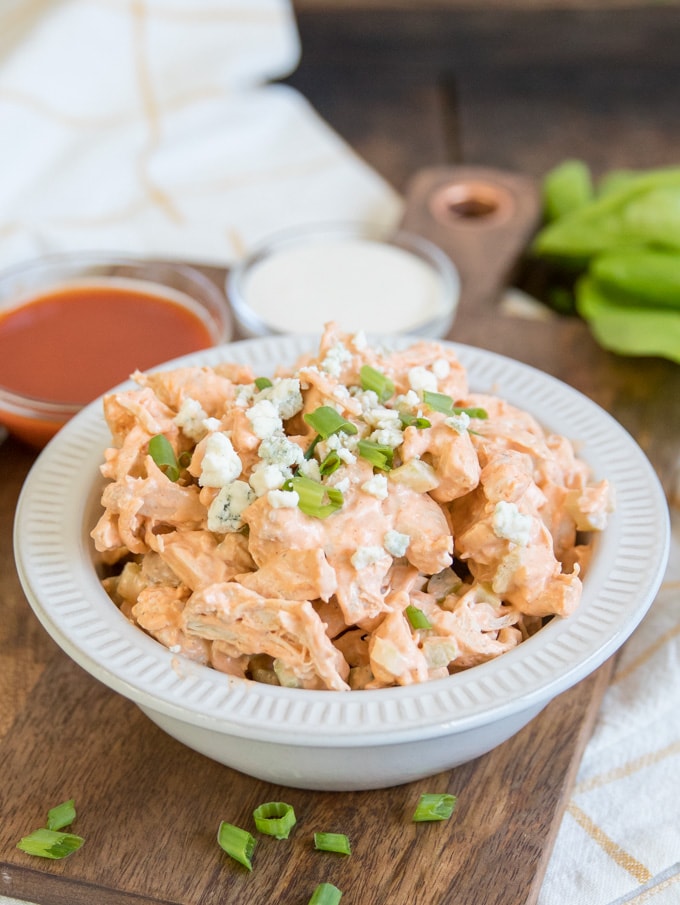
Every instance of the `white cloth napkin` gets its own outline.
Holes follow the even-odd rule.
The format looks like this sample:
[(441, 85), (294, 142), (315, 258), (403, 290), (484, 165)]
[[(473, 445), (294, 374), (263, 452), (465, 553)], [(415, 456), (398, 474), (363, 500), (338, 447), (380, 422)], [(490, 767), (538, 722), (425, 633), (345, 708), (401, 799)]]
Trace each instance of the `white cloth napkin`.
[(104, 249), (218, 264), (230, 264), (267, 235), (280, 229), (317, 221), (368, 220), (389, 227), (400, 218), (402, 200), (315, 112), (299, 92), (266, 82), (294, 71), (301, 51), (289, 0), (61, 0), (57, 3), (2, 0), (0, 14), (0, 267), (47, 252), (77, 249)]
[(669, 566), (662, 586), (648, 614), (622, 650), (585, 754), (562, 822), (539, 899), (539, 905), (672, 905), (680, 904), (680, 507), (672, 509), (672, 540)]

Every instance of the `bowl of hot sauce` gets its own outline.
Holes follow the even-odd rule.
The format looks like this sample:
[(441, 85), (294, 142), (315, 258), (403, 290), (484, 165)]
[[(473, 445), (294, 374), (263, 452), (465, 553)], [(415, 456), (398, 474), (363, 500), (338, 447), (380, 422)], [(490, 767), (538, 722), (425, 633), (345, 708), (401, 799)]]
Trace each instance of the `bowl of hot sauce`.
[(65, 253), (52, 255), (14, 266), (0, 273), (0, 425), (25, 442), (41, 448), (79, 409), (137, 370), (146, 370), (167, 360), (229, 341), (233, 331), (229, 305), (217, 285), (202, 271), (184, 264), (97, 253)]

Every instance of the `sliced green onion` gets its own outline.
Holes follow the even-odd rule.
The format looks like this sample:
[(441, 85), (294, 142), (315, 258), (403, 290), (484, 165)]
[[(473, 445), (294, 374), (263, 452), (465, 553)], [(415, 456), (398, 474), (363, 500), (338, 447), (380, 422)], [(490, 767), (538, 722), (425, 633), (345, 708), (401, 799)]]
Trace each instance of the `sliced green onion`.
[(299, 496), (298, 507), (302, 512), (313, 517), (324, 518), (341, 509), (344, 501), (342, 492), (336, 488), (326, 486), (303, 475), (296, 475), (285, 482), (282, 489), (287, 490), (294, 490)]
[(357, 434), (357, 426), (345, 419), (332, 406), (321, 406), (313, 412), (304, 415), (304, 420), (318, 432), (316, 436), (304, 454), (305, 459), (310, 460), (317, 445), (322, 439), (326, 439), (333, 434), (340, 432), (344, 432), (348, 434)]
[(149, 440), (148, 449), (149, 454), (155, 463), (159, 468), (171, 481), (176, 482), (179, 477), (179, 465), (173, 447), (164, 435), (160, 434), (154, 436)]
[(404, 427), (410, 426), (414, 426), (418, 429), (423, 429), (431, 427), (431, 422), (426, 418), (421, 416), (417, 416), (411, 413), (404, 411), (399, 411), (399, 417), (401, 422)]
[(346, 834), (323, 832), (321, 833), (314, 833), (314, 845), (317, 850), (330, 852), (347, 855), (351, 854), (350, 842)]
[(305, 452), (303, 457), (307, 460), (310, 460), (313, 456), (316, 447), (319, 442), (323, 439), (320, 434), (316, 434), (316, 435)]
[(256, 844), (256, 840), (249, 832), (231, 824), (223, 821), (220, 825), (218, 832), (218, 843), (223, 850), (231, 857), (249, 870), (252, 870), (252, 857)]
[(343, 418), (337, 410), (330, 406), (321, 406), (313, 412), (304, 414), (304, 421), (312, 426), (322, 439), (326, 439), (330, 436), (341, 431), (352, 435), (357, 433), (357, 426)]
[(371, 463), (375, 467), (384, 471), (388, 471), (392, 468), (394, 455), (394, 450), (389, 446), (368, 440), (359, 440), (357, 450), (360, 456)]
[(453, 414), (457, 415), (462, 414), (467, 414), (470, 418), (474, 418), (480, 420), (484, 420), (488, 418), (488, 413), (484, 408), (478, 407), (461, 407), (453, 406)]
[(255, 385), (259, 391), (273, 386), (272, 382), (269, 378), (265, 377), (259, 377), (254, 380)]
[(425, 390), (423, 393), (423, 402), (434, 410), (446, 414), (452, 414), (454, 406), (453, 399), (448, 395)]
[(463, 407), (455, 406), (451, 397), (445, 394), (437, 393), (429, 391), (423, 391), (423, 402), (429, 406), (433, 410), (449, 415), (455, 415), (466, 414), (471, 418), (476, 418), (482, 420), (488, 418), (488, 414), (485, 409), (478, 407)]
[(74, 805), (74, 799), (70, 799), (56, 806), (48, 811), (47, 820), (47, 829), (57, 831), (72, 824), (76, 818), (76, 813)]
[(394, 383), (387, 377), (379, 371), (368, 365), (363, 365), (360, 370), (360, 380), (362, 389), (375, 392), (380, 402), (384, 402), (394, 395), (395, 389)]
[(66, 857), (80, 848), (84, 842), (83, 838), (77, 835), (57, 831), (45, 828), (41, 828), (22, 838), (16, 847), (27, 854), (49, 859), (58, 860)]
[(338, 905), (342, 896), (342, 892), (332, 884), (328, 883), (321, 883), (316, 888), (312, 896), (309, 901), (308, 905)]
[(415, 822), (440, 821), (450, 818), (456, 805), (457, 800), (456, 796), (445, 793), (434, 794), (424, 793), (420, 798), (412, 819)]
[(414, 605), (408, 605), (405, 610), (407, 618), (413, 629), (420, 630), (431, 629), (432, 625), (424, 612)]
[(321, 476), (327, 476), (334, 473), (343, 463), (343, 462), (336, 450), (332, 450), (320, 464), (319, 469)]
[(297, 822), (293, 807), (287, 803), (274, 801), (265, 803), (257, 807), (253, 813), (256, 828), (262, 833), (273, 836), (278, 839), (288, 838), (290, 832)]

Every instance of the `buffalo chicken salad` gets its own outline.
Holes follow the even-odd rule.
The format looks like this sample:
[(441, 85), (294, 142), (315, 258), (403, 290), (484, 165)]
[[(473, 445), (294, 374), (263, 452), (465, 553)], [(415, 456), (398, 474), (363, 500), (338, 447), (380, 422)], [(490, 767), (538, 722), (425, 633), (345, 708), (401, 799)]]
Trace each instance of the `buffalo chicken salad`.
[(106, 394), (102, 406), (113, 439), (100, 469), (106, 481), (101, 500), (103, 512), (91, 535), (105, 569), (104, 588), (126, 618), (172, 651), (233, 676), (292, 687), (335, 690), (366, 689), (405, 685), (442, 677), (502, 655), (527, 639), (554, 615), (568, 617), (578, 606), (594, 533), (605, 529), (613, 497), (607, 480), (596, 481), (568, 438), (546, 431), (531, 414), (492, 394), (470, 392), (466, 372), (451, 345), (423, 340), (396, 350), (371, 347), (363, 334), (344, 334), (334, 322), (326, 326), (317, 349), (269, 378), (235, 362), (134, 374), (135, 388)]

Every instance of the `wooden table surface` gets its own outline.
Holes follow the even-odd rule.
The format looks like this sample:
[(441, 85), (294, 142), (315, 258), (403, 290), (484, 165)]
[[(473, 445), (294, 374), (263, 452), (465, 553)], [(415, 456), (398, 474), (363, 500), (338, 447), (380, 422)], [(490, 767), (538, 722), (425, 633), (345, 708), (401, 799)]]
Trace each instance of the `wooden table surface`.
[[(422, 12), (415, 7), (397, 16), (390, 4), (354, 4), (350, 15), (338, 5), (300, 1), (297, 5), (304, 51), (300, 68), (288, 81), (303, 91), (340, 134), (402, 193), (412, 192), (414, 175), (437, 179), (438, 167), (483, 166), (526, 177), (535, 185), (548, 168), (567, 156), (582, 156), (599, 174), (614, 166), (644, 167), (674, 163), (680, 140), (678, 64), (666, 48), (677, 45), (680, 23), (657, 7), (639, 21), (649, 42), (630, 55), (640, 36), (598, 9), (612, 30), (602, 37), (603, 56), (598, 57), (587, 10), (570, 10), (563, 14), (577, 47), (572, 60), (562, 46), (552, 63), (543, 45), (530, 57), (527, 37), (508, 47), (508, 36), (517, 38), (527, 20), (550, 34), (556, 12), (540, 16), (535, 8), (512, 10), (493, 21), (473, 10)], [(198, 892), (186, 881), (178, 893), (129, 885), (125, 894), (98, 890), (92, 876), (76, 876), (68, 886), (69, 867), (20, 869), (11, 842), (21, 817), (16, 802), (46, 800), (59, 785), (63, 763), (48, 756), (49, 746), (61, 743), (58, 729), (84, 730), (74, 711), (63, 726), (34, 725), (31, 714), (49, 715), (64, 687), (100, 724), (110, 718), (128, 719), (131, 730), (150, 733), (143, 744), (162, 747), (162, 766), (178, 772), (195, 769), (195, 761), (176, 744), (164, 744), (141, 716), (72, 667), (47, 636), (27, 606), (14, 568), (11, 538), (13, 515), (22, 482), (35, 457), (35, 451), (9, 438), (0, 448), (0, 654), (0, 741), (7, 778), (0, 791), (3, 814), (12, 824), (3, 840), (1, 894), (21, 896), (54, 905), (67, 902), (186, 903), (250, 902), (277, 899), (261, 876), (248, 887), (241, 876), (224, 888), (213, 875)], [(551, 843), (595, 710), (607, 680), (606, 668), (571, 692), (505, 747), (503, 775), (496, 773), (491, 755), (457, 771), (454, 781), (469, 788), (470, 802), (482, 808), (486, 789), (498, 797), (497, 818), (479, 844), (477, 860), (464, 843), (465, 815), (449, 838), (466, 856), (449, 854), (457, 885), (441, 877), (430, 895), (415, 874), (409, 881), (407, 854), (393, 852), (395, 865), (356, 860), (341, 867), (347, 902), (364, 902), (360, 871), (368, 867), (382, 882), (386, 902), (472, 905), (476, 900), (463, 878), (482, 876), (485, 860), (495, 858), (503, 820), (511, 822), (516, 851), (529, 866), (530, 875), (505, 877), (506, 886), (485, 904), (522, 905), (535, 901), (551, 846), (537, 843), (537, 826)], [(677, 458), (680, 445), (680, 368), (661, 359), (625, 359), (600, 350), (578, 320), (529, 321), (502, 316), (494, 298), (466, 290), (452, 338), (503, 353), (536, 366), (576, 387), (612, 413), (634, 436), (652, 461), (670, 498), (677, 502)], [(127, 768), (139, 768), (147, 749), (126, 754), (116, 747), (110, 777), (99, 776), (98, 782), (124, 783), (127, 794), (137, 794)], [(88, 757), (78, 736), (61, 740), (71, 763), (87, 774)], [(275, 791), (255, 781), (239, 788), (239, 809)], [(227, 798), (235, 776), (206, 764), (201, 767)], [(339, 808), (337, 796), (316, 799), (317, 818), (329, 819)], [(358, 827), (362, 795), (344, 800), (346, 818)], [(487, 255), (483, 244), (464, 251), (480, 273)], [(190, 800), (171, 806), (167, 822), (181, 821)], [(547, 745), (555, 752), (552, 766), (539, 760)], [(431, 229), (417, 212), (411, 225)], [(429, 833), (435, 857), (442, 845)], [(518, 773), (507, 765), (526, 759)], [(307, 901), (301, 892), (290, 903)], [(560, 739), (560, 723), (568, 729)], [(124, 828), (118, 842), (124, 848)]]

